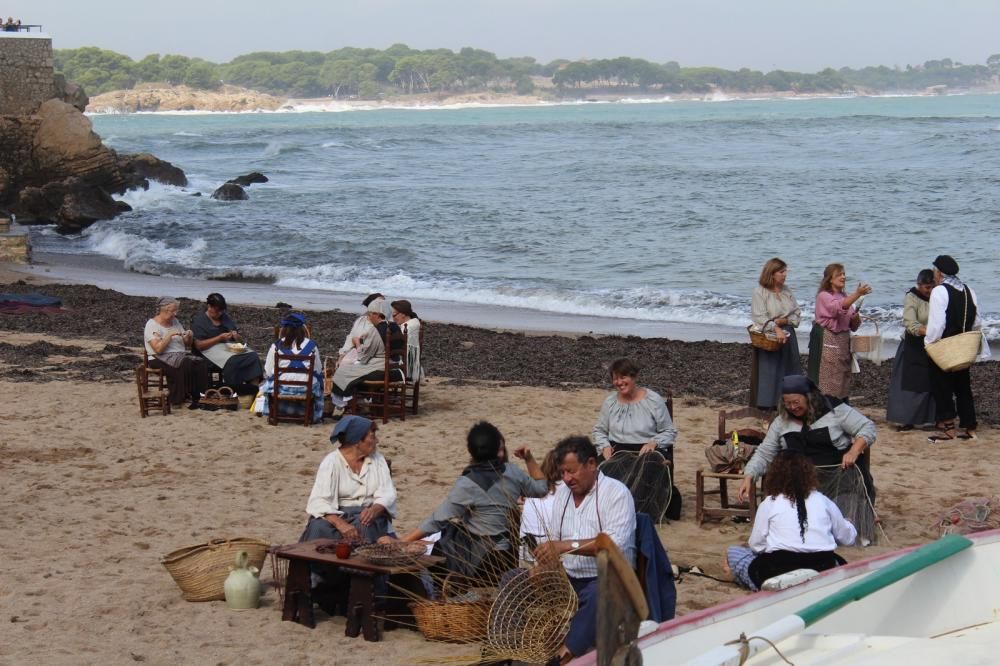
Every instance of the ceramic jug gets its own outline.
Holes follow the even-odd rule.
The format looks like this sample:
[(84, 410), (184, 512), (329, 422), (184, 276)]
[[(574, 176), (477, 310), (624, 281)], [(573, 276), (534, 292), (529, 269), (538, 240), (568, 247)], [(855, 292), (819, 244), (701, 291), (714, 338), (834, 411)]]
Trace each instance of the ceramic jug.
[(229, 575), (224, 584), (224, 591), (226, 603), (229, 608), (234, 610), (253, 609), (258, 608), (262, 587), (258, 577), (259, 571), (256, 567), (248, 566), (249, 556), (246, 551), (238, 551), (235, 560), (235, 567), (231, 567)]

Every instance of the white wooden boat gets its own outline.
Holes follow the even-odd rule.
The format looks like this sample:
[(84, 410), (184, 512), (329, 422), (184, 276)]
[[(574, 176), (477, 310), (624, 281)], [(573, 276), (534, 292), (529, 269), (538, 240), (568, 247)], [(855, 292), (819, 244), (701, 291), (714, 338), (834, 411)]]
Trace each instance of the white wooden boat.
[[(797, 666), (808, 664), (905, 664), (909, 666), (928, 663), (1000, 664), (1000, 529), (963, 537), (951, 535), (927, 545), (884, 554), (827, 571), (798, 586), (775, 592), (761, 592), (666, 622), (636, 641), (644, 664), (750, 664), (757, 666), (786, 663), (778, 653)], [(598, 656), (593, 652), (573, 664), (599, 663)]]

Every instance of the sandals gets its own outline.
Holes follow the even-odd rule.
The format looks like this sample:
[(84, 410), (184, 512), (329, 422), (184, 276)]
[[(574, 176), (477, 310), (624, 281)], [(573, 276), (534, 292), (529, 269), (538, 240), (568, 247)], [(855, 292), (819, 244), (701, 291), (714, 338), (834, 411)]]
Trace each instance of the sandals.
[(936, 434), (932, 435), (927, 438), (930, 443), (934, 444), (943, 441), (952, 440), (956, 438), (956, 432), (954, 422), (948, 421), (950, 422), (944, 422), (937, 426), (937, 430)]
[(957, 439), (962, 440), (978, 440), (975, 430), (967, 430), (965, 433), (957, 435)]

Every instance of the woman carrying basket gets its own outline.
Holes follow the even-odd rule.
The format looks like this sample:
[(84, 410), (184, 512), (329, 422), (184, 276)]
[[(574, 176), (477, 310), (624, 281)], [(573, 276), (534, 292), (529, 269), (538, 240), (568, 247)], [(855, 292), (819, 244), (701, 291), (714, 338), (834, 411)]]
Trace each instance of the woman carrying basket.
[(800, 310), (794, 295), (786, 285), (788, 265), (778, 257), (766, 261), (752, 296), (751, 313), (753, 329), (775, 339), (781, 346), (776, 350), (767, 350), (754, 346), (751, 376), (750, 406), (771, 411), (776, 408), (781, 394), (781, 384), (784, 376), (802, 374), (800, 353), (795, 330), (800, 322)]
[(854, 306), (858, 300), (873, 291), (868, 284), (862, 283), (849, 295), (844, 291), (847, 280), (844, 265), (837, 263), (826, 266), (816, 299), (814, 324), (810, 336), (809, 349), (808, 376), (817, 385), (823, 394), (847, 403), (849, 396), (852, 361), (850, 346), (850, 332), (857, 330), (861, 323), (860, 315)]

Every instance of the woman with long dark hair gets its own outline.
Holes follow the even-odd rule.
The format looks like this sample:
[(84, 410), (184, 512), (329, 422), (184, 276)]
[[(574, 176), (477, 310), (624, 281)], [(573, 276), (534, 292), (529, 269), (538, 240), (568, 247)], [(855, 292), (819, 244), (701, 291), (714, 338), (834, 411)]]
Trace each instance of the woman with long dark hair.
[(825, 570), (844, 564), (845, 560), (833, 550), (837, 545), (851, 546), (857, 538), (857, 530), (843, 515), (835, 503), (818, 491), (818, 481), (815, 467), (801, 452), (785, 450), (778, 453), (768, 467), (764, 483), (765, 499), (758, 508), (748, 547), (736, 546), (728, 548), (725, 568), (732, 573), (736, 581), (753, 591), (759, 590), (766, 579), (799, 569)]

